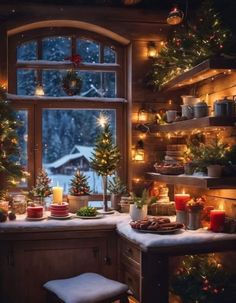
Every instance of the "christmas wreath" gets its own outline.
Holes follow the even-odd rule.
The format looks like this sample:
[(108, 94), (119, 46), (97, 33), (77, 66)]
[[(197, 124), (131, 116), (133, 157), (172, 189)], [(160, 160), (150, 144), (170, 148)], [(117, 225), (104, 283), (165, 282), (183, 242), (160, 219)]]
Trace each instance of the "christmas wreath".
[[(77, 95), (79, 94), (82, 87), (83, 82), (82, 79), (77, 73), (74, 69), (68, 71), (67, 72), (62, 81), (62, 85), (65, 92), (68, 96), (72, 96)], [(75, 55), (65, 59), (69, 59), (73, 64), (74, 68), (78, 68), (79, 65), (81, 61), (81, 57), (79, 55)]]

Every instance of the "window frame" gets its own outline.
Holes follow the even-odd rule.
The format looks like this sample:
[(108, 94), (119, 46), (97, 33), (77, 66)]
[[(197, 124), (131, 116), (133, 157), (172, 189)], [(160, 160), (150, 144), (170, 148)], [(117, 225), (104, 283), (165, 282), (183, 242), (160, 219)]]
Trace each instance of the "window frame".
[[(28, 189), (32, 187), (35, 183), (37, 174), (42, 169), (42, 113), (43, 109), (58, 109), (62, 108), (73, 109), (116, 109), (116, 142), (121, 152), (121, 156), (119, 175), (127, 183), (127, 163), (128, 153), (127, 146), (128, 138), (127, 134), (128, 128), (127, 118), (128, 105), (126, 99), (126, 50), (125, 46), (118, 43), (108, 38), (92, 32), (71, 28), (54, 28), (52, 29), (43, 28), (32, 30), (9, 37), (8, 46), (10, 50), (8, 60), (8, 88), (9, 94), (8, 99), (12, 101), (13, 107), (18, 110), (28, 110), (28, 129), (29, 133), (28, 138), (28, 167), (31, 176), (28, 183)], [(68, 69), (72, 67), (72, 64), (65, 63), (46, 66), (38, 62), (17, 63), (17, 46), (22, 43), (34, 40), (40, 41), (44, 38), (54, 36), (72, 36), (72, 56), (73, 54), (73, 49), (76, 50), (75, 42), (77, 38), (83, 38), (99, 42), (105, 46), (110, 46), (114, 47), (117, 53), (117, 64), (99, 63), (81, 63), (78, 70), (109, 71), (115, 71), (117, 76), (117, 98), (82, 97), (78, 96), (69, 97), (52, 97), (16, 96), (17, 84), (17, 68), (22, 67), (40, 69)], [(101, 199), (102, 195), (91, 195), (91, 200)], [(38, 52), (42, 51), (39, 46)]]

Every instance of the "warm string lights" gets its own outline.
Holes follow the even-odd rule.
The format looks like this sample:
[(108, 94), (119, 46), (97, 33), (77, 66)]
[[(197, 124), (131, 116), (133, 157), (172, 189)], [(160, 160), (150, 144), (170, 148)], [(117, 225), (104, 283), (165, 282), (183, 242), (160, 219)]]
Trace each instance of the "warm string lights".
[[(215, 56), (221, 53), (225, 42), (230, 36), (228, 30), (224, 29), (219, 18), (218, 14), (217, 14), (209, 1), (205, 0), (202, 4), (198, 12), (196, 12), (197, 17), (195, 23), (189, 22), (188, 26), (181, 25), (173, 30), (165, 44), (159, 52), (158, 57), (153, 62), (152, 69), (148, 75), (147, 79), (147, 85), (152, 87), (155, 89), (160, 89), (169, 81), (180, 74), (190, 69), (201, 62), (210, 57)], [(174, 64), (169, 63), (174, 61)]]

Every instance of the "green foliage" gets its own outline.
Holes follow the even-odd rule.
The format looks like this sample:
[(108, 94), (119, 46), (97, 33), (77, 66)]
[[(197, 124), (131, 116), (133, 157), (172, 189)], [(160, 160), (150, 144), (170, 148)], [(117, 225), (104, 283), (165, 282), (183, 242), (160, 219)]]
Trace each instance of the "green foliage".
[(5, 91), (3, 87), (0, 87), (0, 198), (5, 195), (6, 191), (10, 188), (17, 184), (23, 176), (23, 171), (21, 166), (19, 162), (20, 157), (18, 139), (16, 131), (19, 123), (16, 119), (15, 114), (9, 103), (6, 99)]
[(109, 124), (107, 123), (104, 127), (103, 129), (98, 136), (96, 140), (94, 149), (92, 153), (92, 156), (90, 164), (91, 168), (95, 170), (98, 174), (98, 175), (105, 176), (112, 175), (116, 169), (118, 164), (120, 160), (120, 154), (119, 150), (117, 146), (113, 144), (112, 139), (112, 135)]
[(140, 197), (135, 196), (135, 194), (132, 195), (132, 196), (134, 203), (138, 209), (142, 209), (143, 205), (147, 204), (148, 196), (148, 190), (146, 189), (145, 188), (142, 192), (142, 196)]
[(231, 150), (227, 150), (225, 156), (226, 162), (233, 165), (236, 165), (236, 145), (234, 145), (229, 149)]
[(171, 281), (171, 287), (173, 292), (181, 297), (183, 303), (226, 303), (235, 302), (236, 296), (235, 280), (229, 275), (215, 257), (213, 253), (209, 255), (195, 255), (185, 256), (181, 265), (177, 270)]
[(217, 139), (216, 139), (211, 142), (212, 143), (206, 144), (200, 144), (199, 149), (198, 147), (199, 158), (197, 162), (200, 167), (206, 167), (210, 165), (216, 165), (214, 164), (222, 165), (226, 164), (225, 154), (228, 148), (227, 144), (223, 143)]
[(161, 50), (158, 57), (153, 62), (152, 69), (147, 76), (147, 85), (152, 87), (155, 89), (161, 89), (163, 85), (181, 73), (190, 69), (204, 60), (213, 56), (220, 54), (223, 50), (225, 41), (229, 40), (230, 35), (229, 31), (223, 28), (219, 16), (214, 9), (212, 0), (205, 0), (197, 13), (194, 22), (186, 24), (182, 24), (174, 28), (170, 34), (165, 45)]
[(90, 188), (88, 182), (88, 177), (86, 177), (83, 173), (78, 170), (75, 174), (71, 181), (70, 185), (70, 189), (69, 190), (70, 194), (76, 196), (89, 195), (90, 193)]
[(47, 197), (52, 194), (52, 187), (50, 186), (51, 180), (48, 176), (47, 172), (44, 170), (42, 170), (38, 175), (36, 179), (36, 184), (29, 193), (31, 195), (37, 197), (43, 197), (41, 198)]
[(117, 176), (113, 176), (111, 180), (108, 181), (108, 189), (110, 192), (110, 193), (118, 195), (125, 194), (127, 192), (127, 188), (125, 184), (123, 184), (123, 183), (119, 177), (119, 176), (115, 175)]
[(87, 207), (83, 207), (78, 210), (77, 215), (80, 216), (90, 217), (95, 216), (97, 215), (97, 211), (96, 208), (91, 207), (89, 206), (85, 206)]

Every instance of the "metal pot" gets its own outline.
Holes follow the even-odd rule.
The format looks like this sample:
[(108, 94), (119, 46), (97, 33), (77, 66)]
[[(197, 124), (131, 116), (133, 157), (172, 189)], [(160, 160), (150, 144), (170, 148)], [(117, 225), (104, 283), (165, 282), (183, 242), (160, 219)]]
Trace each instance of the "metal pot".
[(200, 101), (200, 99), (194, 96), (185, 95), (181, 96), (181, 97), (183, 101), (183, 104), (186, 105), (192, 106), (198, 102)]
[(215, 117), (216, 116), (234, 116), (235, 114), (235, 104), (234, 100), (230, 100), (225, 97), (224, 99), (215, 101), (214, 106)]
[(194, 118), (199, 118), (204, 117), (209, 115), (209, 107), (206, 102), (202, 101), (197, 103), (193, 106)]
[(193, 117), (193, 107), (189, 105), (181, 105), (182, 111), (182, 117), (186, 117), (188, 119), (192, 119)]

